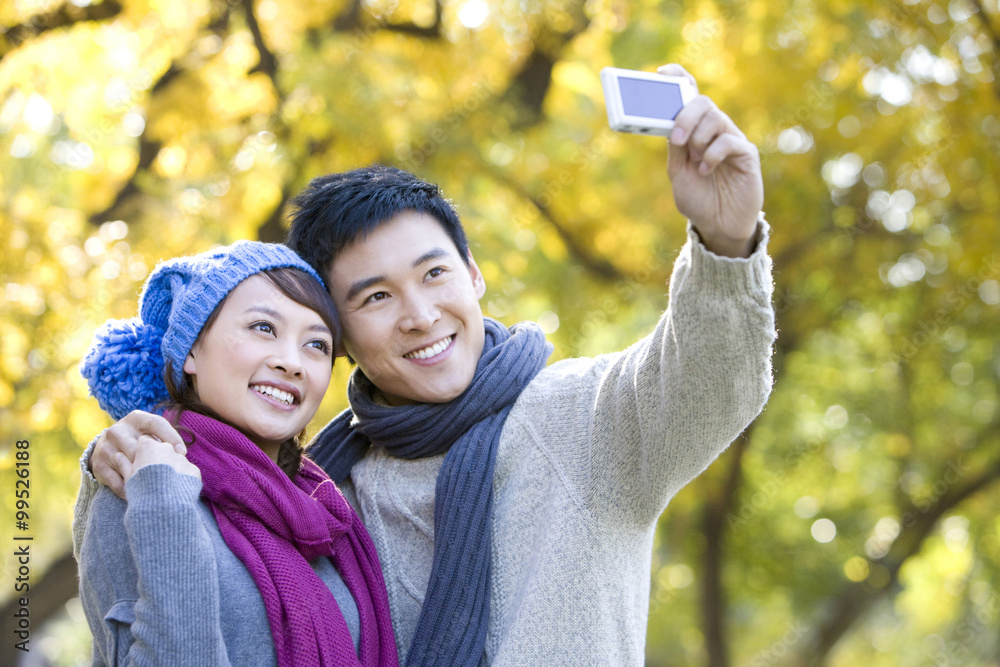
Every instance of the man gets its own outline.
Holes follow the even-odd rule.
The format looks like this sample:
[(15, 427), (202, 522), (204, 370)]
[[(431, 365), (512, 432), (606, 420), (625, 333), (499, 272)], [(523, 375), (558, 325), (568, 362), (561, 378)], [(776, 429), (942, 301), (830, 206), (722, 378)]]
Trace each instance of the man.
[[(343, 323), (342, 352), (358, 365), (348, 390), (352, 408), (319, 433), (309, 453), (341, 483), (375, 541), (387, 584), (400, 658), (411, 664), (642, 665), (648, 610), (650, 559), (656, 520), (677, 491), (707, 467), (762, 409), (770, 389), (774, 328), (766, 224), (760, 216), (763, 194), (758, 151), (723, 112), (701, 95), (680, 111), (672, 137), (667, 167), (678, 209), (690, 220), (689, 238), (674, 267), (668, 307), (653, 333), (622, 352), (591, 359), (565, 360), (544, 368), (549, 351), (538, 328), (522, 324), (509, 331), (482, 317), (479, 301), (486, 288), (454, 211), (435, 188), (400, 170), (376, 167), (318, 178), (298, 198), (289, 243), (326, 278)], [(116, 488), (115, 458), (130, 457), (143, 433), (184, 447), (164, 419), (135, 412), (98, 437), (94, 474)], [(77, 514), (84, 513), (94, 483), (85, 470)], [(691, 78), (681, 67), (671, 64), (660, 72)]]

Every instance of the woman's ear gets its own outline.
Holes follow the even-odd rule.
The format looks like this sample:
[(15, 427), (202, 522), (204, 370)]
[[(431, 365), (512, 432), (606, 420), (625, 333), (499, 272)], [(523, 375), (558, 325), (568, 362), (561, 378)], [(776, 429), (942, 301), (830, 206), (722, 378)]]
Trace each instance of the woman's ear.
[(193, 351), (188, 353), (184, 363), (183, 368), (184, 373), (194, 376), (196, 375), (196, 364), (194, 356)]

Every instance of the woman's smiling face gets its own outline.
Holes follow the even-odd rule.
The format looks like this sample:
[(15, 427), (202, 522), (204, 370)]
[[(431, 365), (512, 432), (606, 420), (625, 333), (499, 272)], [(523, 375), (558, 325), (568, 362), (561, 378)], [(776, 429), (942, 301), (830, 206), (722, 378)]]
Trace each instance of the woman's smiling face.
[(228, 296), (210, 327), (201, 334), (185, 361), (184, 371), (191, 376), (199, 399), (222, 418), (242, 431), (271, 457), (276, 458), (279, 444), (301, 432), (316, 412), (330, 382), (333, 350), (333, 335), (319, 314), (287, 297), (268, 279), (256, 274), (240, 283)]

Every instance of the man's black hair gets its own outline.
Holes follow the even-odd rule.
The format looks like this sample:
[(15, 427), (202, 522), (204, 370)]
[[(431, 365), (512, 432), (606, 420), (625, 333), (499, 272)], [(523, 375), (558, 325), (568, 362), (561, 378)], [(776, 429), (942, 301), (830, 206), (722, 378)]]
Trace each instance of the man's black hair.
[(304, 190), (292, 200), (291, 226), (286, 243), (325, 278), (336, 256), (347, 246), (356, 241), (365, 239), (377, 226), (404, 211), (413, 211), (430, 215), (438, 221), (455, 244), (463, 260), (468, 265), (468, 242), (457, 213), (435, 185), (421, 180), (411, 173), (397, 168), (380, 165), (374, 165), (353, 170), (314, 178)]

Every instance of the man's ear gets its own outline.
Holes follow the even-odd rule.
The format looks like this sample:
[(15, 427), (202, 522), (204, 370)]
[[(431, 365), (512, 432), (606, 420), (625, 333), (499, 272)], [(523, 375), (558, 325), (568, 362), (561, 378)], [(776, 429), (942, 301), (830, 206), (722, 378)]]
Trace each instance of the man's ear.
[(472, 255), (471, 250), (469, 250), (467, 255), (468, 263), (468, 267), (477, 299), (482, 299), (486, 289), (485, 280), (481, 272)]

